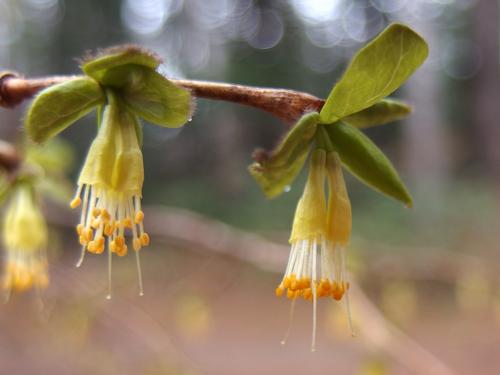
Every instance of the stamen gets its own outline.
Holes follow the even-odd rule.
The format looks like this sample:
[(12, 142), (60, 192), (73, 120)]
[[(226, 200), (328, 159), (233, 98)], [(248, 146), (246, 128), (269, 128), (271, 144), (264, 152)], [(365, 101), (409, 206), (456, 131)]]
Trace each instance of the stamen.
[(352, 316), (350, 307), (349, 296), (348, 290), (347, 289), (345, 296), (345, 300), (346, 312), (348, 320), (348, 324), (351, 334), (352, 337), (356, 337), (356, 333), (353, 326), (352, 320)]
[(312, 276), (313, 284), (311, 284), (313, 296), (313, 322), (312, 333), (311, 352), (313, 352), (317, 349), (315, 347), (316, 341), (317, 319), (317, 298), (316, 275), (316, 262), (317, 244), (318, 243), (314, 242), (313, 249), (312, 272)]
[(135, 222), (136, 224), (140, 224), (143, 220), (144, 218), (144, 214), (142, 210), (138, 211), (137, 211), (135, 215)]
[(106, 299), (110, 300), (111, 299), (112, 291), (112, 252), (110, 248), (108, 246), (108, 294), (106, 297)]
[(142, 233), (140, 237), (141, 243), (144, 246), (148, 246), (150, 242), (150, 239), (148, 234), (146, 233)]
[(139, 295), (142, 296), (144, 295), (143, 282), (142, 278), (142, 274), (140, 258), (139, 251), (135, 251), (136, 257), (136, 261), (138, 277), (139, 287)]
[(285, 345), (290, 333), (294, 315), (295, 307), (295, 299), (293, 299), (291, 303), (289, 316), (289, 320), (288, 325), (283, 338), (280, 343), (282, 344), (280, 345)]

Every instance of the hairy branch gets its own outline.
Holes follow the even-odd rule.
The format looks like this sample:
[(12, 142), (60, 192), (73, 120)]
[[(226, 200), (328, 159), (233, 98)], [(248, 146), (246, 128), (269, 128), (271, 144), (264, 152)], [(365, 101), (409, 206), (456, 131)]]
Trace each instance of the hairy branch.
[[(292, 90), (254, 87), (241, 85), (211, 82), (190, 80), (173, 80), (172, 82), (191, 91), (194, 96), (207, 99), (227, 101), (250, 106), (263, 110), (279, 118), (287, 124), (293, 123), (304, 113), (308, 111), (320, 111), (325, 101), (309, 94)], [(10, 108), (33, 96), (41, 90), (55, 84), (78, 78), (78, 76), (59, 76), (31, 79), (22, 78), (15, 73), (5, 72), (0, 74), (0, 106)]]

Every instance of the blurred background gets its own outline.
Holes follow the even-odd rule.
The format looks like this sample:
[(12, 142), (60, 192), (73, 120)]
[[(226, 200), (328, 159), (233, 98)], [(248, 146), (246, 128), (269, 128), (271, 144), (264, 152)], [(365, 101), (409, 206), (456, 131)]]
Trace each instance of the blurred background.
[[(280, 1), (238, 0), (0, 0), (0, 69), (18, 71), (27, 77), (79, 73), (77, 59), (88, 50), (124, 43), (136, 43), (155, 51), (165, 60), (160, 70), (169, 77), (208, 80), (300, 90), (325, 98), (354, 52), (391, 22), (404, 22), (423, 35), (430, 45), (430, 56), (422, 68), (394, 95), (407, 101), (416, 109), (408, 120), (367, 130), (367, 134), (389, 155), (414, 195), (415, 208), (410, 210), (371, 191), (349, 175), (347, 182), (353, 206), (353, 237), (349, 252), (349, 268), (357, 285), (352, 296), (357, 337), (351, 339), (344, 311), (335, 302), (321, 301), (318, 312), (318, 352), (310, 353), (312, 310), (308, 303), (298, 303), (287, 345), (279, 345), (288, 324), (289, 301), (274, 298), (274, 290), (286, 265), (288, 232), (305, 177), (296, 180), (290, 192), (272, 201), (266, 200), (246, 170), (255, 147), (272, 147), (286, 127), (270, 115), (229, 103), (199, 100), (194, 118), (180, 131), (144, 125), (146, 228), (151, 228), (153, 245), (142, 253), (145, 296), (139, 299), (133, 256), (114, 262), (114, 293), (112, 301), (106, 301), (106, 257), (89, 255), (81, 269), (74, 268), (80, 249), (67, 222), (76, 222), (65, 207), (47, 200), (44, 207), (53, 224), (49, 259), (52, 284), (42, 297), (45, 306), (40, 310), (35, 294), (16, 295), (0, 309), (0, 372), (96, 374), (326, 374), (498, 374), (500, 370), (500, 283), (498, 241), (500, 210), (500, 122), (499, 3), (493, 0), (302, 0)], [(61, 134), (75, 149), (73, 181), (96, 129), (93, 114)], [(26, 103), (13, 110), (0, 109), (0, 137), (15, 143), (22, 134), (20, 123)]]

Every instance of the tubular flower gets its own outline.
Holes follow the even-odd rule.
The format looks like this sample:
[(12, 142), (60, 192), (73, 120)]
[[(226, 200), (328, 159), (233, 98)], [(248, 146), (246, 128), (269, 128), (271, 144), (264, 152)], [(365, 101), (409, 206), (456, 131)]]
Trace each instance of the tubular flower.
[(76, 229), (82, 249), (81, 256), (77, 266), (81, 266), (86, 250), (92, 253), (101, 254), (106, 247), (108, 251), (108, 270), (109, 286), (111, 290), (111, 261), (112, 253), (122, 256), (127, 255), (128, 247), (125, 237), (127, 231), (132, 237), (131, 245), (136, 254), (139, 278), (140, 294), (143, 294), (139, 255), (139, 250), (149, 244), (149, 236), (144, 230), (143, 222), (144, 214), (141, 208), (142, 187), (144, 178), (143, 159), (136, 130), (139, 125), (137, 117), (129, 112), (112, 93), (107, 92), (108, 103), (105, 105), (98, 133), (90, 148), (79, 177), (76, 195), (69, 205), (73, 208), (82, 206), (80, 221)]
[(24, 291), (33, 287), (40, 288), (46, 288), (49, 282), (48, 273), (48, 264), (46, 258), (46, 249), (48, 236), (46, 223), (34, 197), (32, 188), (25, 184), (20, 184), (13, 193), (10, 204), (7, 209), (3, 226), (3, 240), (7, 253), (5, 265), (5, 271), (2, 283), (8, 295), (11, 290)]
[[(276, 289), (276, 296), (280, 297), (286, 293), (287, 297), (293, 301), (300, 297), (313, 302), (313, 327), (312, 350), (315, 351), (317, 297), (331, 297), (336, 300), (341, 300), (349, 288), (349, 283), (345, 281), (345, 271), (344, 252), (350, 236), (351, 228), (351, 210), (339, 159), (336, 153), (332, 152), (327, 154), (324, 150), (315, 150), (311, 157), (308, 179), (302, 196), (299, 201), (295, 214), (290, 240), (291, 250), (286, 270), (283, 279)], [(329, 192), (328, 205), (325, 198), (325, 176), (328, 180)]]

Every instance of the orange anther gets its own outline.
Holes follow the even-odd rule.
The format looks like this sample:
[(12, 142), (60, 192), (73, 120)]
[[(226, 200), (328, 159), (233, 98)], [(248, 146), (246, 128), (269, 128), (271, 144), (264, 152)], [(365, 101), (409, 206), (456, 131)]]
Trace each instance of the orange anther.
[(116, 253), (117, 253), (118, 256), (125, 256), (127, 254), (128, 248), (126, 244), (124, 244), (124, 245), (118, 248)]
[(81, 198), (79, 197), (75, 197), (70, 203), (70, 207), (74, 209), (74, 208), (78, 207), (81, 203)]
[(99, 219), (93, 219), (91, 224), (92, 228), (97, 229), (101, 225), (102, 221)]
[(85, 236), (81, 235), (79, 237), (79, 243), (82, 245), (86, 245), (88, 241), (87, 240)]
[(113, 234), (114, 230), (115, 229), (113, 224), (108, 223), (106, 223), (103, 231), (106, 236), (111, 236)]
[(145, 216), (143, 211), (141, 209), (140, 211), (136, 212), (135, 217), (135, 223), (138, 224), (139, 224), (143, 221), (144, 217)]
[(331, 287), (330, 282), (326, 279), (322, 279), (319, 285), (320, 289), (328, 293), (330, 291)]
[(122, 222), (122, 223), (125, 228), (132, 228), (132, 221), (130, 217), (125, 218)]
[(312, 296), (312, 292), (311, 288), (306, 288), (308, 289), (305, 289), (303, 293), (303, 297), (306, 299), (310, 298)]
[(282, 286), (280, 286), (275, 289), (275, 293), (276, 297), (280, 297), (282, 296), (284, 292), (284, 287)]
[(143, 246), (148, 246), (150, 243), (150, 239), (148, 234), (146, 233), (142, 233), (140, 237), (141, 243)]
[(89, 228), (85, 230), (85, 237), (87, 241), (88, 241), (92, 240), (93, 236), (93, 230), (90, 228)]
[(118, 248), (123, 246), (125, 243), (125, 238), (121, 235), (120, 235), (116, 237), (115, 242)]
[(107, 221), (111, 219), (111, 215), (110, 214), (107, 210), (103, 208), (101, 211), (101, 216), (104, 221)]
[(291, 281), (290, 277), (286, 277), (288, 276), (284, 277), (283, 284), (285, 288), (289, 289), (291, 286)]

